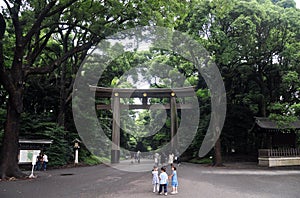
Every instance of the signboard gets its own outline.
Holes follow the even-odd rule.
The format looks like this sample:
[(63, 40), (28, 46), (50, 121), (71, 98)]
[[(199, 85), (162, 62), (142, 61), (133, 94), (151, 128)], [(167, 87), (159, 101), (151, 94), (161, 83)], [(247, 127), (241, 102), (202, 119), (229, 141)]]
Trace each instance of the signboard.
[[(19, 163), (32, 163), (33, 161), (33, 157), (36, 158), (36, 156), (38, 156), (41, 151), (42, 150), (20, 150), (19, 157)], [(36, 159), (34, 159), (34, 163), (35, 161)]]

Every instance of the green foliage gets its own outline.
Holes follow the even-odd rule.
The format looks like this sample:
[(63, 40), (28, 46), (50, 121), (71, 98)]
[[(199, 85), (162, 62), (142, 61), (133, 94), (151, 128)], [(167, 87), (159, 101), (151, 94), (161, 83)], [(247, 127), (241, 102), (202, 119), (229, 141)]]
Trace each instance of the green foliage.
[(56, 125), (52, 127), (47, 127), (47, 129), (45, 132), (45, 137), (53, 140), (53, 144), (50, 147), (47, 152), (49, 153), (48, 158), (49, 156), (49, 166), (59, 166), (67, 164), (67, 161), (68, 163), (72, 154), (72, 149), (71, 149), (68, 143), (64, 138), (66, 134), (66, 131), (65, 131), (60, 127)]
[(204, 158), (200, 159), (198, 158), (194, 158), (188, 161), (191, 163), (198, 164), (212, 164), (213, 162), (212, 158)]
[[(179, 30), (187, 31), (207, 49), (214, 59), (222, 74), (226, 90), (228, 109), (225, 125), (222, 132), (222, 143), (224, 151), (228, 151), (233, 146), (237, 152), (245, 153), (250, 150), (256, 151), (253, 147), (256, 141), (253, 134), (248, 134), (248, 130), (253, 126), (253, 116), (269, 116), (275, 119), (279, 122), (290, 122), (295, 120), (295, 116), (299, 116), (299, 51), (299, 34), (300, 26), (298, 18), (300, 13), (299, 10), (291, 9), (287, 7), (294, 7), (294, 2), (289, 1), (240, 1), (215, 0), (211, 1), (206, 0), (196, 2), (183, 24), (179, 25)], [(204, 136), (209, 120), (209, 110), (204, 105), (209, 97), (205, 87), (201, 87), (201, 79), (199, 79), (197, 95), (200, 101), (201, 117), (198, 133), (189, 150), (195, 156), (196, 148), (200, 146)]]
[(28, 139), (42, 139), (53, 140), (53, 142), (49, 148), (44, 151), (48, 154), (49, 162), (49, 166), (61, 166), (67, 164), (70, 160), (72, 158), (73, 152), (70, 141), (69, 143), (66, 138), (68, 133), (62, 127), (58, 126), (56, 122), (47, 121), (48, 118), (47, 115), (35, 115), (37, 116), (27, 114), (23, 114), (22, 118), (22, 126), (20, 134), (20, 137)]
[(231, 153), (231, 149), (235, 149), (235, 153), (242, 154), (252, 152), (256, 152), (255, 144), (255, 140), (251, 133), (249, 135), (248, 131), (253, 125), (254, 117), (253, 119), (253, 114), (250, 109), (244, 106), (236, 105), (228, 105), (227, 115), (223, 129), (221, 135), (223, 148), (226, 153)]
[(205, 100), (209, 99), (210, 98), (210, 94), (208, 89), (198, 89), (196, 93), (197, 97), (201, 98)]
[(85, 158), (84, 159), (84, 163), (90, 165), (95, 165), (100, 164), (102, 160), (100, 160), (102, 159), (94, 155), (91, 155)]
[(296, 2), (293, 0), (281, 0), (277, 2), (276, 5), (277, 5), (284, 8), (296, 8)]
[(288, 127), (290, 123), (295, 121), (298, 119), (295, 113), (298, 111), (298, 106), (300, 105), (291, 105), (287, 103), (283, 103), (277, 102), (278, 103), (274, 103), (269, 106), (270, 113), (269, 118), (272, 120), (276, 121), (277, 125), (282, 128)]
[[(5, 9), (3, 12), (7, 20), (7, 28), (3, 42), (4, 67), (8, 69), (12, 67), (16, 40), (15, 30), (23, 30), (20, 35), (25, 35), (35, 24), (38, 28), (23, 46), (22, 73), (26, 73), (28, 68), (38, 68), (51, 65), (63, 56), (87, 43), (95, 43), (113, 33), (139, 25), (157, 25), (174, 28), (190, 34), (208, 50), (221, 72), (227, 90), (228, 111), (225, 126), (222, 132), (223, 147), (227, 149), (233, 146), (239, 151), (245, 152), (247, 145), (254, 141), (247, 132), (253, 122), (252, 116), (268, 116), (282, 124), (289, 122), (300, 116), (299, 90), (300, 84), (299, 78), (300, 42), (299, 37), (300, 25), (299, 20), (300, 14), (299, 9), (294, 9), (296, 3), (291, 0), (232, 1), (228, 0), (174, 1), (120, 1), (116, 0), (100, 1), (76, 1), (61, 13), (48, 14), (39, 25), (35, 21), (49, 1), (22, 1), (23, 9), (19, 10), (20, 23), (13, 23), (9, 12)], [(24, 82), (24, 112), (22, 119), (20, 135), (27, 138), (44, 139), (51, 139), (55, 142), (47, 151), (49, 158), (49, 165), (56, 166), (63, 165), (73, 159), (72, 139), (78, 136), (72, 122), (71, 107), (67, 102), (76, 73), (86, 54), (86, 50), (73, 54), (47, 74), (29, 76), (19, 81)], [(138, 87), (139, 74), (143, 74), (150, 87), (160, 87), (195, 86), (201, 110), (201, 116), (197, 136), (188, 150), (192, 156), (196, 156), (205, 134), (210, 118), (210, 93), (203, 79), (193, 64), (170, 51), (152, 48), (149, 52), (127, 52), (111, 62), (99, 81), (99, 86), (128, 87)], [(121, 113), (122, 124), (121, 146), (125, 148), (134, 149), (139, 145), (146, 150), (154, 150), (169, 141), (170, 118), (157, 133), (148, 137), (144, 129), (148, 127), (155, 129), (156, 123), (152, 121), (161, 115), (160, 111), (153, 112), (147, 111), (135, 112), (130, 110)], [(111, 111), (100, 111), (98, 117), (106, 135), (111, 138), (111, 127), (112, 115)], [(0, 90), (0, 140), (3, 134), (3, 125), (6, 112), (4, 107), (7, 94), (1, 85)], [(83, 147), (80, 151), (80, 160), (90, 164), (99, 163), (99, 158), (92, 155)], [(66, 102), (65, 107), (66, 119), (64, 129), (56, 124), (62, 101)], [(122, 46), (116, 44), (108, 49), (108, 55), (124, 51)], [(167, 104), (167, 99), (151, 99), (150, 103)], [(66, 1), (59, 1), (50, 11), (65, 5)], [(128, 82), (126, 74), (130, 70), (132, 82)], [(95, 135), (93, 130), (87, 127), (87, 133)], [(122, 103), (133, 103), (133, 100), (121, 100)], [(15, 28), (13, 24), (21, 24), (20, 28)], [(100, 101), (108, 105), (110, 100)], [(97, 150), (97, 141), (92, 149)], [(161, 69), (163, 65), (167, 65), (166, 69)], [(147, 67), (140, 67), (141, 63)], [(78, 104), (84, 104), (83, 100)]]

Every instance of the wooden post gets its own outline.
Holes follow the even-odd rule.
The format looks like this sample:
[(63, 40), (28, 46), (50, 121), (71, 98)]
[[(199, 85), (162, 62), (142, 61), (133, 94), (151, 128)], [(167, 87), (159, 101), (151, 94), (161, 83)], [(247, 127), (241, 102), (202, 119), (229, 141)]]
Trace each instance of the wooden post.
[(111, 159), (111, 163), (119, 163), (120, 157), (120, 98), (118, 94), (119, 93), (114, 93), (113, 102), (113, 121), (112, 138), (112, 142)]
[(175, 95), (172, 95), (172, 97), (170, 97), (170, 101), (171, 117), (171, 149), (173, 153), (174, 151), (174, 146), (177, 146), (178, 142), (177, 138), (174, 138), (175, 134), (176, 135), (178, 127), (177, 112), (176, 103), (176, 99)]
[(221, 142), (220, 137), (219, 137), (215, 144), (214, 149), (215, 158), (214, 159), (214, 166), (223, 166), (222, 159), (221, 146)]

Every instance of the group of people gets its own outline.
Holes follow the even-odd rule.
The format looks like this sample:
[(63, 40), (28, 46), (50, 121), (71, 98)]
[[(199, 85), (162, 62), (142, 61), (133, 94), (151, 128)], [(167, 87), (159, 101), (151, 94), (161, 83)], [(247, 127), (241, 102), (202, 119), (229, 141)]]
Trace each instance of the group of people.
[(42, 170), (46, 171), (48, 162), (48, 155), (47, 157), (46, 153), (44, 153), (40, 152), (36, 159), (35, 170), (39, 170), (38, 171)]
[(161, 194), (167, 195), (168, 193), (168, 187), (169, 183), (171, 183), (172, 189), (171, 194), (177, 194), (178, 192), (178, 181), (176, 167), (172, 164), (171, 163), (171, 167), (172, 173), (169, 175), (167, 174), (166, 167), (161, 167), (160, 172), (159, 174), (158, 169), (157, 165), (156, 167), (155, 165), (152, 171), (152, 178), (153, 190), (154, 194), (157, 190), (159, 192), (157, 193), (163, 195)]
[(167, 162), (169, 164), (177, 163), (178, 166), (180, 166), (180, 159), (179, 154), (177, 151), (176, 154), (172, 153), (168, 153), (170, 154), (167, 156), (163, 153), (159, 154), (160, 153), (155, 153), (154, 156), (154, 162), (155, 166), (159, 166), (159, 164), (163, 165)]
[(131, 157), (131, 162), (133, 165), (134, 161), (132, 160), (135, 160), (135, 162), (140, 163), (141, 156), (141, 152), (139, 151), (137, 151), (137, 153), (132, 152), (130, 153)]

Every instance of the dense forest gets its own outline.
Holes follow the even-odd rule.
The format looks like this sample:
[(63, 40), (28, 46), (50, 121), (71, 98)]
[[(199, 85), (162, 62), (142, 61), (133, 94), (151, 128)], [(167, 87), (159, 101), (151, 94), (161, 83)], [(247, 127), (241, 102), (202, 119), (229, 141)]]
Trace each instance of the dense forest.
[[(91, 49), (103, 40), (118, 32), (139, 26), (161, 26), (182, 32), (190, 36), (206, 49), (221, 72), (226, 91), (227, 107), (226, 118), (219, 142), (221, 154), (229, 155), (233, 148), (235, 153), (247, 156), (256, 154), (258, 147), (255, 134), (250, 130), (253, 126), (255, 116), (264, 117), (286, 122), (295, 120), (300, 114), (299, 92), (300, 82), (299, 74), (300, 70), (300, 11), (293, 0), (197, 0), (177, 1), (115, 0), (102, 1), (98, 0), (44, 0), (16, 1), (5, 0), (0, 15), (0, 101), (1, 177), (12, 176), (20, 177), (24, 175), (20, 170), (17, 162), (19, 138), (36, 139), (50, 139), (54, 142), (47, 151), (50, 160), (49, 166), (61, 166), (73, 161), (73, 140), (80, 137), (74, 124), (72, 110), (72, 93), (76, 73)], [(135, 87), (132, 83), (126, 82), (122, 77), (126, 72), (142, 64), (148, 66), (149, 73), (144, 75), (152, 88), (173, 87), (172, 79), (182, 75), (186, 78), (186, 83), (195, 87), (201, 113), (197, 134), (192, 143), (182, 156), (187, 159), (196, 158), (211, 117), (210, 91), (195, 65), (172, 52), (161, 49), (153, 49), (149, 51), (140, 51), (126, 52), (113, 61), (102, 75), (98, 85), (105, 87)], [(132, 133), (121, 133), (121, 146), (132, 151), (149, 151), (158, 149), (165, 142), (169, 141), (170, 121), (167, 117), (166, 122), (152, 137), (142, 137), (146, 126), (153, 125), (154, 129), (160, 120), (155, 120), (160, 112), (138, 111), (125, 111), (121, 114), (123, 127)], [(112, 125), (112, 111), (99, 111), (98, 115), (107, 136), (111, 137)], [(102, 156), (96, 156), (84, 147), (84, 141), (80, 153), (80, 161), (88, 163), (97, 163)], [(164, 72), (157, 68), (158, 64), (169, 65)], [(151, 75), (159, 74), (160, 78), (154, 81)], [(166, 101), (153, 101), (149, 102), (164, 104)]]

